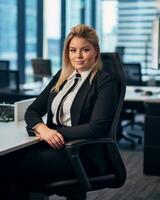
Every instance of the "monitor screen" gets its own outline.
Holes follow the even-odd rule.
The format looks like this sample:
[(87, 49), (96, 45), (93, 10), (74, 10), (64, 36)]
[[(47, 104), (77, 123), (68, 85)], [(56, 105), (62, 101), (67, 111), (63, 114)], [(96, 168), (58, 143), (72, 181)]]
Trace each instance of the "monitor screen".
[(160, 20), (159, 18), (155, 20), (154, 19), (152, 26), (152, 63), (151, 68), (156, 69), (160, 69)]

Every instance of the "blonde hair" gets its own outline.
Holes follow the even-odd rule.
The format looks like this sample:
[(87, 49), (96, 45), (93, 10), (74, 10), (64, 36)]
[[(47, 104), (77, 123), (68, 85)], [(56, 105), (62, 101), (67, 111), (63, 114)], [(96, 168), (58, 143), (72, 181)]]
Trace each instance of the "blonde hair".
[(99, 40), (95, 30), (92, 28), (84, 24), (79, 24), (71, 29), (70, 33), (68, 35), (65, 40), (64, 45), (62, 57), (62, 70), (59, 78), (54, 88), (53, 89), (57, 92), (58, 92), (60, 87), (65, 80), (71, 75), (74, 70), (74, 68), (71, 63), (69, 57), (69, 45), (71, 40), (75, 37), (83, 38), (87, 40), (90, 44), (91, 43), (96, 50), (97, 54), (97, 59), (93, 70), (92, 71), (91, 78), (92, 80), (98, 70), (102, 68), (102, 64), (100, 55)]

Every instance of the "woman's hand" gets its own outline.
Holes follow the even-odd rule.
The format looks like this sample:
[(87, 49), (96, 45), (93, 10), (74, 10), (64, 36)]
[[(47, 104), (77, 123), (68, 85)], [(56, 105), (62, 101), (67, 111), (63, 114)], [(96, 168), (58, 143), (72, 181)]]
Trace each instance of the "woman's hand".
[(41, 138), (41, 139), (46, 141), (49, 145), (55, 149), (59, 149), (62, 148), (65, 143), (63, 136), (58, 132), (56, 130), (48, 128), (45, 124), (41, 123), (42, 124), (38, 124), (35, 128), (34, 130), (40, 134), (37, 134), (37, 136)]

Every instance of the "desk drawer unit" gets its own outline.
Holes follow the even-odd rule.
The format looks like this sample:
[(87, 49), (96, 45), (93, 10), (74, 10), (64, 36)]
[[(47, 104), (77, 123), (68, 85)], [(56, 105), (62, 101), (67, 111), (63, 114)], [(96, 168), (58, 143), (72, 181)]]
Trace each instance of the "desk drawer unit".
[(144, 142), (144, 151), (143, 170), (144, 174), (149, 175), (160, 175), (160, 101), (159, 103), (155, 102), (149, 102), (147, 103), (146, 104), (146, 110), (145, 123)]

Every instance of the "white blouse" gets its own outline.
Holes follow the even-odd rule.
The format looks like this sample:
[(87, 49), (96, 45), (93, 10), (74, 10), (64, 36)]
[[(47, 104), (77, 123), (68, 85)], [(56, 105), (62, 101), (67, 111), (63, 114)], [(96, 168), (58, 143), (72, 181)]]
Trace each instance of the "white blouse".
[[(60, 121), (62, 125), (68, 126), (72, 126), (71, 120), (71, 116), (70, 111), (73, 101), (78, 91), (84, 82), (85, 81), (92, 70), (92, 68), (83, 72), (81, 72), (81, 77), (80, 77), (78, 82), (74, 89), (69, 93), (63, 102), (61, 110), (61, 114)], [(75, 76), (76, 72), (77, 73), (75, 69), (74, 71), (69, 78), (68, 76), (68, 78), (66, 84), (63, 86), (62, 90), (60, 90), (53, 100), (52, 104), (51, 105), (51, 109), (53, 116), (52, 120), (54, 124), (57, 124), (56, 116), (57, 114), (57, 109), (60, 102), (63, 97), (67, 92), (69, 88), (73, 85)]]

